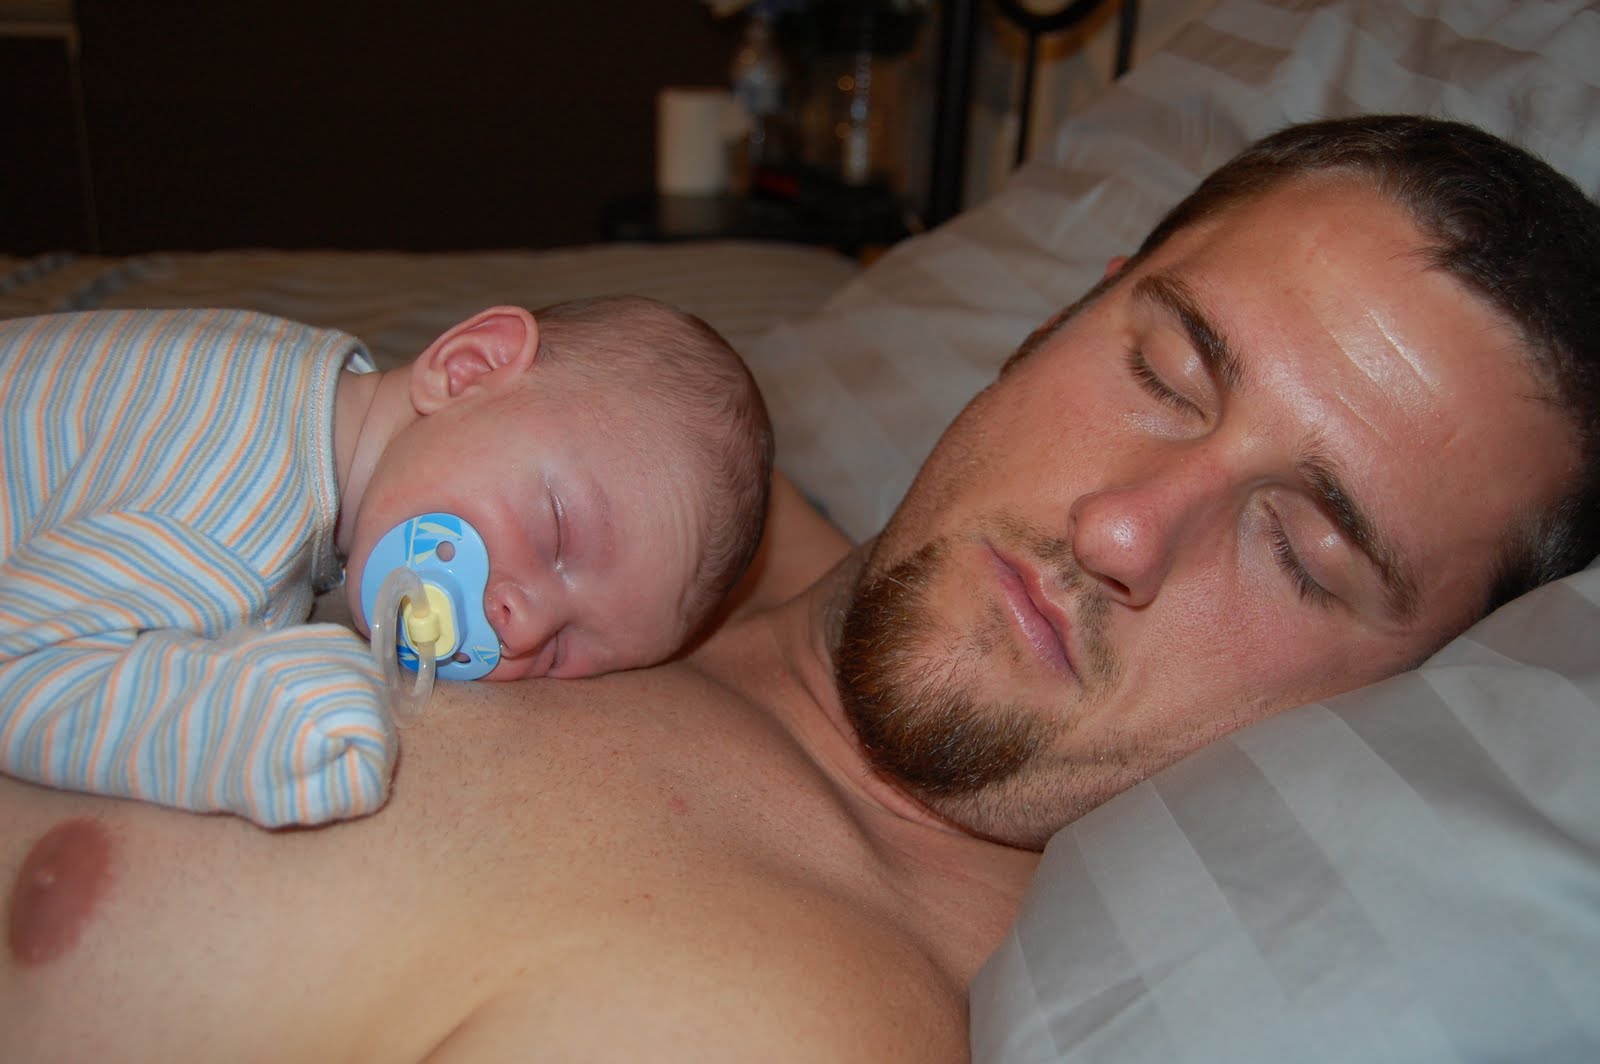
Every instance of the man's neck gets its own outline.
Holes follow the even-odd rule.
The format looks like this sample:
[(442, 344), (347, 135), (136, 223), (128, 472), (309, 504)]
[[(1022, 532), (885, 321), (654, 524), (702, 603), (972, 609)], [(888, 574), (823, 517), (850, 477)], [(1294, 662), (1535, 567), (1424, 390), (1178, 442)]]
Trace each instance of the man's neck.
[(867, 553), (863, 546), (854, 550), (804, 593), (786, 603), (733, 624), (713, 638), (696, 656), (703, 666), (775, 718), (855, 812), (856, 819), (903, 882), (909, 900), (925, 909), (925, 921), (939, 927), (934, 939), (949, 969), (969, 978), (1009, 925), (1039, 855), (980, 839), (938, 815), (872, 766), (845, 712), (833, 677), (833, 657), (841, 621)]
[(808, 710), (796, 724), (796, 730), (814, 728), (818, 733), (812, 747), (832, 764), (834, 777), (849, 780), (871, 802), (907, 822), (966, 837), (969, 833), (933, 811), (897, 782), (886, 778), (872, 766), (842, 703), (834, 673), (834, 658), (845, 616), (870, 549), (870, 542), (853, 550), (794, 603), (797, 649), (790, 661), (808, 697)]

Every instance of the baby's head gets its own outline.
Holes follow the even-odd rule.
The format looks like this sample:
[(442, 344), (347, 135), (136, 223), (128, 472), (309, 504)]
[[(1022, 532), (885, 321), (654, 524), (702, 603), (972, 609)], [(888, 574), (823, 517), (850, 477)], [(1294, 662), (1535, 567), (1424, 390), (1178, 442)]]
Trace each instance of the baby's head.
[[(744, 363), (720, 335), (699, 319), (648, 298), (626, 296), (563, 302), (532, 313), (497, 307), (448, 332), (416, 361), (413, 386), (432, 378), (449, 400), (416, 404), (421, 416), (392, 443), (357, 520), (369, 526), (351, 553), (353, 574), (381, 530), (422, 512), (444, 511), (466, 519), (483, 536), (490, 563), (483, 612), (502, 644), (502, 660), (486, 678), (578, 677), (653, 664), (674, 655), (705, 625), (754, 556), (765, 515), (774, 450), (765, 405)], [(420, 471), (408, 480), (394, 468)]]
[(766, 513), (773, 459), (773, 436), (764, 402), (745, 364), (727, 342), (701, 319), (649, 298), (624, 296), (570, 301), (534, 312), (541, 329), (538, 359), (557, 380), (531, 397), (535, 410), (548, 410), (549, 401), (573, 404), (572, 417), (562, 418), (578, 442), (604, 452), (609, 469), (589, 463), (594, 492), (558, 499), (565, 552), (570, 548), (576, 566), (584, 561), (582, 535), (587, 517), (597, 541), (605, 535), (608, 522), (615, 535), (609, 559), (595, 558), (597, 570), (587, 588), (595, 601), (573, 603), (574, 617), (613, 653), (602, 661), (582, 655), (584, 632), (571, 631), (573, 645), (545, 649), (553, 664), (543, 667), (537, 632), (514, 643), (517, 602), (486, 594), (486, 612), (511, 654), (492, 679), (531, 675), (587, 675), (656, 663), (674, 653), (707, 622), (747, 568), (756, 551)]

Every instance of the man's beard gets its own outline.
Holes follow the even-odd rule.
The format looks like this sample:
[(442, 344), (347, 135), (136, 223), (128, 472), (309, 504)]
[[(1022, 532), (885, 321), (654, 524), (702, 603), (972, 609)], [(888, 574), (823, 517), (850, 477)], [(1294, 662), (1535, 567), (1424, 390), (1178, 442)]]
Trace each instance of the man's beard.
[[(1058, 736), (1071, 722), (1007, 700), (981, 701), (976, 692), (986, 666), (1008, 653), (1021, 660), (1010, 617), (997, 606), (982, 615), (968, 632), (943, 628), (928, 601), (928, 591), (949, 552), (950, 542), (936, 539), (880, 573), (865, 573), (845, 614), (835, 658), (836, 680), (846, 714), (874, 768), (937, 811), (977, 833), (1015, 843), (1041, 846), (1051, 830), (1083, 809), (1076, 802), (1051, 800), (1068, 792), (1068, 781), (1034, 779)], [(1022, 547), (1075, 601), (1076, 662), (1085, 695), (1105, 688), (1118, 670), (1103, 636), (1106, 600), (1088, 587), (1064, 542), (1029, 531), (1018, 522), (1002, 518), (996, 530), (1007, 544)]]

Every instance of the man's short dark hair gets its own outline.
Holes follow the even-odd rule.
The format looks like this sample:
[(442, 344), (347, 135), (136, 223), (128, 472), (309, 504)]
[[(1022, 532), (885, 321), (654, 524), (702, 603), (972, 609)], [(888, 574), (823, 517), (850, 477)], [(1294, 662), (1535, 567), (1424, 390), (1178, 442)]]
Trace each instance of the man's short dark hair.
[(1580, 452), (1580, 469), (1555, 504), (1525, 517), (1505, 536), (1485, 611), (1527, 590), (1580, 569), (1600, 552), (1600, 208), (1570, 180), (1530, 153), (1469, 124), (1412, 115), (1367, 115), (1294, 125), (1263, 138), (1214, 172), (1155, 226), (1133, 259), (1139, 261), (1178, 231), (1258, 197), (1289, 180), (1319, 174), (1347, 174), (1366, 180), (1409, 213), (1431, 243), (1422, 250), (1431, 264), (1464, 284), (1513, 325), (1550, 402), (1566, 413)]

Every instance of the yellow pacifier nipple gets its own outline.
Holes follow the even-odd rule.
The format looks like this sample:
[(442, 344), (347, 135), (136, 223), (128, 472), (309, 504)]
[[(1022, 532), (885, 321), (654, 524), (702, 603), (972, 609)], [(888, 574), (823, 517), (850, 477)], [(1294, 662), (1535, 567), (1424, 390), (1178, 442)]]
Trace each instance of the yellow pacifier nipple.
[(416, 602), (409, 596), (404, 600), (402, 614), (406, 638), (421, 653), (424, 647), (430, 647), (434, 658), (444, 658), (454, 654), (460, 642), (455, 622), (453, 602), (439, 586), (423, 581), (424, 601)]

